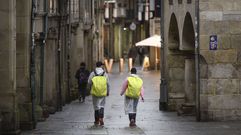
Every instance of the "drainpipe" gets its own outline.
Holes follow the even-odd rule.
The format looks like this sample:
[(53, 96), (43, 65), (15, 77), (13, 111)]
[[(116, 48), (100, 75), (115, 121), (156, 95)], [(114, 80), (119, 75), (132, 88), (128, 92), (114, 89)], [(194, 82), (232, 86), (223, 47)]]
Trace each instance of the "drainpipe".
[(48, 22), (48, 4), (47, 0), (44, 0), (44, 10), (43, 25), (44, 23), (43, 32), (41, 34), (41, 36), (40, 36), (42, 40), (41, 46), (41, 50), (40, 55), (41, 53), (40, 59), (41, 57), (40, 70), (40, 105), (43, 106), (43, 94), (44, 88), (43, 90), (44, 80), (44, 65), (45, 59), (44, 54), (45, 56), (45, 50), (44, 50), (45, 48), (47, 36)]
[(35, 78), (35, 45), (36, 47), (35, 42), (34, 32), (35, 24), (36, 7), (36, 0), (32, 0), (32, 4), (31, 19), (31, 41), (32, 39), (31, 44), (31, 50), (30, 67), (30, 83), (31, 93), (32, 109), (32, 119), (34, 127), (34, 129), (36, 124), (35, 111), (35, 89), (36, 91), (35, 86), (36, 81)]
[(161, 30), (160, 29), (161, 33), (161, 49), (160, 51), (161, 55), (160, 53), (161, 59), (161, 76), (160, 91), (159, 108), (159, 110), (166, 110), (168, 109), (167, 105), (168, 107), (168, 97), (167, 82), (165, 73), (166, 65), (165, 48), (164, 31), (164, 0), (161, 0), (161, 22), (160, 26)]
[(59, 53), (57, 53), (58, 57), (57, 55), (58, 71), (58, 80), (57, 89), (58, 87), (57, 94), (57, 109), (58, 111), (62, 111), (62, 89), (61, 85), (62, 87), (61, 78), (61, 36), (62, 28), (61, 30), (62, 25), (62, 21), (64, 16), (64, 10), (65, 12), (64, 5), (64, 4), (62, 0), (57, 1), (59, 2), (59, 10), (60, 14), (58, 30), (58, 48), (57, 52)]
[[(43, 89), (44, 75), (44, 53), (45, 39), (42, 39), (40, 47), (40, 106), (43, 106)], [(40, 32), (40, 37), (41, 37), (45, 36), (43, 31), (41, 34)]]
[(67, 56), (67, 102), (70, 102), (70, 73), (71, 75), (70, 70), (70, 55), (71, 41), (72, 43), (71, 38), (72, 38), (71, 33), (71, 16), (72, 18), (71, 13), (71, 0), (69, 0), (69, 22), (68, 35), (69, 33), (68, 39), (69, 37), (68, 42), (68, 46), (66, 50)]
[(199, 42), (200, 38), (200, 22), (199, 5), (199, 0), (195, 0), (195, 63), (196, 85), (196, 120), (199, 121), (201, 120), (200, 109), (200, 40)]

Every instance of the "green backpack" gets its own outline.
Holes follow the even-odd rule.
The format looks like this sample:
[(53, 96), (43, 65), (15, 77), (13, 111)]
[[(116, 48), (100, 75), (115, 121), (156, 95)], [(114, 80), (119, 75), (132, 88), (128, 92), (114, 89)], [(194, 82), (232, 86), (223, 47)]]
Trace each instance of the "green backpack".
[(94, 96), (98, 97), (102, 97), (107, 96), (107, 78), (104, 76), (105, 72), (102, 73), (104, 74), (99, 75), (95, 72), (94, 71), (95, 75), (92, 79), (92, 83), (91, 94)]

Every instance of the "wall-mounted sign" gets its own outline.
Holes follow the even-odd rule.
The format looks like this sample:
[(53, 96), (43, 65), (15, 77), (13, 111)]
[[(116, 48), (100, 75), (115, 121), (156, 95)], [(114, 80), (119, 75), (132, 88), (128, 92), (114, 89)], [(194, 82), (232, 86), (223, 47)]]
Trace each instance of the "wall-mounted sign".
[(130, 28), (133, 32), (136, 28), (136, 24), (133, 22), (132, 22), (129, 27), (130, 27)]
[(209, 50), (217, 50), (218, 43), (217, 39), (217, 35), (211, 35), (210, 37)]

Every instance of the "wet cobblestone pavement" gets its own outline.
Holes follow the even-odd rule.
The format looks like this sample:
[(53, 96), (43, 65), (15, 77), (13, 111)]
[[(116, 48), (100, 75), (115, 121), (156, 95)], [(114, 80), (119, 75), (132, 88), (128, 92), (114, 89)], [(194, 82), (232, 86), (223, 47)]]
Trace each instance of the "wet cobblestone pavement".
[(196, 122), (194, 117), (190, 117), (177, 116), (176, 112), (163, 112), (158, 110), (159, 90), (159, 84), (160, 76), (159, 72), (153, 71), (142, 71), (138, 70), (138, 74), (142, 77), (144, 81), (145, 95), (145, 102), (139, 102), (138, 108), (137, 119), (137, 128), (129, 128), (128, 125), (129, 125), (128, 116), (124, 114), (124, 98), (119, 95), (121, 89), (121, 85), (124, 79), (128, 74), (126, 73), (119, 74), (117, 70), (110, 74), (109, 73), (111, 87), (111, 91), (110, 95), (107, 99), (106, 103), (105, 116), (105, 127), (99, 127), (93, 126), (93, 110), (91, 96), (87, 97), (86, 103), (80, 103), (77, 100), (63, 107), (63, 112), (57, 112), (49, 117), (46, 121), (38, 123), (36, 129), (29, 131), (22, 132), (23, 135), (241, 135), (241, 121), (233, 122)]

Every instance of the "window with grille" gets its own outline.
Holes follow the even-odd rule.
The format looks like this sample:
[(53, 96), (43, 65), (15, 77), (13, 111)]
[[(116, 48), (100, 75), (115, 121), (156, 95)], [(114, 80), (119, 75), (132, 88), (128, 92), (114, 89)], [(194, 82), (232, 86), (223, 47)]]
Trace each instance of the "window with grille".
[(169, 5), (173, 5), (173, 3), (174, 5), (173, 0), (169, 0)]
[(57, 1), (55, 0), (49, 0), (49, 13), (52, 14), (56, 13), (57, 11)]
[(183, 0), (178, 0), (178, 4), (182, 4)]

